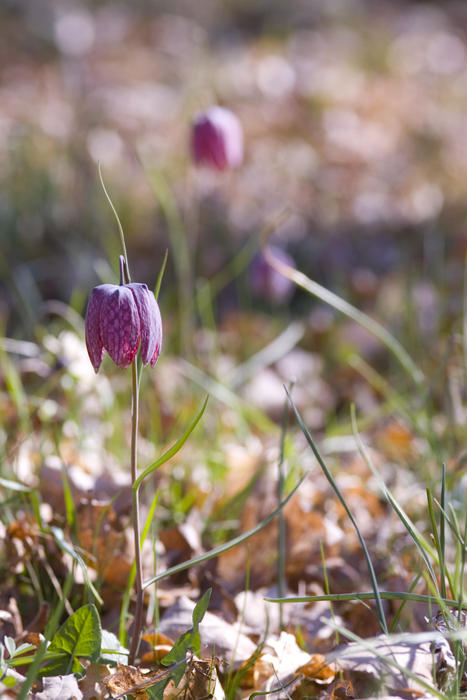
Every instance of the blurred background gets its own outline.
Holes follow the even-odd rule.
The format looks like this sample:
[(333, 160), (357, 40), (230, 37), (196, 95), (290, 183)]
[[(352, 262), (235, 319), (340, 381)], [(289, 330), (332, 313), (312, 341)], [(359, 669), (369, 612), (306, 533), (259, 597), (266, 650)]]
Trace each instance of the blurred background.
[[(160, 301), (168, 309), (183, 288), (179, 274), (186, 274), (187, 296), (223, 270), (241, 250), (246, 250), (236, 273), (218, 287), (213, 311), (221, 318), (239, 306), (314, 315), (316, 304), (298, 291), (279, 300), (257, 297), (248, 267), (259, 246), (259, 236), (264, 227), (274, 229), (272, 240), (291, 255), (299, 269), (366, 309), (383, 308), (388, 319), (408, 308), (428, 337), (459, 314), (464, 261), (467, 190), (467, 131), (464, 124), (467, 101), (467, 6), (465, 2), (433, 3), (373, 0), (258, 0), (126, 2), (109, 1), (0, 0), (0, 157), (1, 317), (9, 335), (27, 339), (44, 313), (44, 300), (61, 299), (82, 314), (90, 286), (101, 281), (116, 281), (119, 241), (114, 220), (99, 181), (98, 164), (124, 226), (134, 278), (154, 285), (166, 248), (170, 255)], [(189, 142), (190, 124), (197, 111), (213, 104), (222, 104), (238, 115), (245, 133), (245, 159), (241, 167), (229, 173), (205, 172), (190, 163)], [(190, 260), (180, 260), (178, 286), (174, 282), (180, 235)], [(327, 320), (318, 308), (314, 322), (318, 329)]]
[[(100, 182), (98, 167), (124, 227), (133, 280), (155, 286), (167, 250), (168, 260), (159, 296), (164, 328), (163, 351), (155, 370), (142, 373), (140, 464), (148, 464), (183, 434), (208, 392), (212, 399), (187, 448), (148, 483), (147, 504), (159, 488), (158, 525), (169, 527), (199, 516), (206, 547), (255, 524), (275, 507), (279, 433), (284, 407), (284, 386), (294, 381), (294, 401), (342, 482), (342, 488), (381, 556), (382, 570), (408, 545), (396, 527), (380, 526), (385, 514), (376, 500), (377, 485), (356, 453), (348, 406), (355, 404), (360, 428), (368, 432), (382, 476), (415, 522), (427, 522), (426, 483), (439, 493), (441, 464), (447, 463), (449, 486), (458, 486), (459, 513), (465, 504), (466, 366), (467, 351), (464, 294), (467, 206), (467, 1), (419, 2), (404, 0), (87, 0), (0, 0), (0, 458), (21, 482), (37, 484), (43, 499), (64, 523), (61, 470), (64, 464), (76, 500), (87, 495), (112, 505), (119, 517), (127, 517), (131, 502), (127, 464), (130, 428), (129, 376), (106, 359), (96, 377), (84, 347), (83, 319), (90, 289), (101, 282), (118, 283), (119, 236), (116, 222)], [(416, 384), (385, 346), (334, 307), (273, 275), (259, 256), (265, 232), (281, 258), (378, 321), (404, 345), (423, 378)], [(244, 159), (239, 167), (218, 172), (194, 165), (189, 149), (191, 128), (195, 114), (217, 103), (238, 116), (244, 132)], [(322, 566), (316, 510), (347, 533), (352, 529), (322, 476), (310, 481), (303, 508), (291, 507), (289, 526), (297, 535), (293, 575), (299, 578), (307, 566)], [(307, 470), (318, 468), (302, 437), (286, 437), (287, 489)], [(274, 580), (275, 537), (252, 564), (252, 583)], [(225, 559), (225, 578), (242, 577), (249, 564)], [(329, 589), (343, 584), (340, 567)], [(340, 552), (331, 527), (328, 545)], [(358, 582), (365, 567), (358, 561), (355, 570)]]

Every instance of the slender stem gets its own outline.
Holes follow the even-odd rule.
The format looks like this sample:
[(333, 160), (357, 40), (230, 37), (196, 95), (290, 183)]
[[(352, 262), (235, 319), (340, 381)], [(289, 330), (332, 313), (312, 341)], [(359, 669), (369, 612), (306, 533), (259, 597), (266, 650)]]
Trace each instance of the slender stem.
[[(134, 538), (136, 573), (135, 585), (136, 603), (133, 633), (128, 661), (129, 665), (133, 665), (138, 649), (141, 633), (143, 621), (143, 607), (144, 599), (142, 570), (141, 549), (139, 508), (139, 487), (132, 489), (132, 514)], [(133, 485), (136, 481), (137, 477), (137, 449), (138, 427), (139, 397), (139, 387), (136, 357), (132, 364), (132, 421), (131, 444), (131, 480)]]

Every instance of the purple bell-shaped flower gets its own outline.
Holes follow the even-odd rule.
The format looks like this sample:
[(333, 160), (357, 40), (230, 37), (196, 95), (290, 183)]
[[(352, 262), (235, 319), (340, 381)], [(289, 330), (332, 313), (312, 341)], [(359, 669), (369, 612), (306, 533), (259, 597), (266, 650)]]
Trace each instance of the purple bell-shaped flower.
[(221, 171), (239, 166), (243, 159), (243, 133), (241, 125), (237, 117), (228, 109), (218, 106), (212, 106), (196, 116), (192, 126), (191, 139), (191, 148), (193, 159), (196, 165), (203, 165)]
[[(293, 283), (270, 265), (264, 256), (262, 251), (255, 256), (250, 267), (250, 282), (254, 294), (274, 304), (284, 304), (289, 302), (294, 292), (295, 287)], [(295, 268), (295, 263), (292, 257), (283, 249), (276, 246), (270, 245), (269, 249), (273, 256), (290, 267)]]
[(95, 287), (91, 294), (86, 312), (85, 327), (86, 344), (90, 360), (97, 374), (106, 351), (119, 367), (126, 368), (132, 363), (140, 346), (142, 363), (154, 366), (159, 356), (162, 342), (162, 323), (159, 308), (153, 293), (149, 290), (146, 284), (137, 283), (121, 284), (120, 285), (106, 284)]

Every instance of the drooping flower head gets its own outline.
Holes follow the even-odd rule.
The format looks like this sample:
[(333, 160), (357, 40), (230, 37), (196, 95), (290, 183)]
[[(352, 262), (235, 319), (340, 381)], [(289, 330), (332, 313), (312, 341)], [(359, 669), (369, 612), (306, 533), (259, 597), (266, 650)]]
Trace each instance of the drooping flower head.
[(119, 367), (126, 368), (132, 363), (140, 346), (142, 363), (154, 366), (159, 356), (162, 342), (162, 322), (158, 305), (153, 294), (144, 283), (130, 283), (117, 285), (103, 284), (94, 288), (89, 299), (85, 322), (85, 334), (88, 353), (95, 372), (98, 371), (106, 351)]
[(237, 117), (228, 109), (218, 106), (213, 106), (195, 116), (192, 127), (191, 138), (191, 148), (193, 159), (196, 165), (203, 165), (221, 171), (239, 166), (243, 159), (243, 133), (241, 125)]
[[(294, 292), (295, 287), (293, 283), (269, 264), (262, 252), (256, 255), (251, 264), (250, 269), (250, 281), (253, 292), (256, 296), (260, 297), (273, 304), (283, 304), (289, 302)], [(293, 259), (286, 251), (279, 247), (271, 245), (269, 249), (273, 256), (290, 267), (295, 267), (295, 263)]]

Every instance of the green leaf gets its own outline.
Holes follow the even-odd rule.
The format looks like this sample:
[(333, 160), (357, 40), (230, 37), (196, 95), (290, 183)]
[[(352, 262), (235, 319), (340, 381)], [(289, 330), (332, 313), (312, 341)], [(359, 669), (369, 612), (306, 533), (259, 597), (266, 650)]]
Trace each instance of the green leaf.
[(308, 277), (303, 273), (276, 258), (268, 247), (263, 247), (263, 254), (270, 265), (281, 274), (309, 293), (343, 314), (360, 325), (375, 337), (391, 352), (419, 388), (425, 384), (425, 377), (403, 346), (387, 329), (378, 322), (334, 293)]
[(199, 626), (205, 614), (208, 607), (212, 589), (208, 589), (203, 595), (196, 605), (192, 613), (193, 627), (180, 636), (172, 649), (161, 661), (164, 666), (168, 666), (180, 663), (179, 667), (172, 670), (171, 676), (174, 681), (175, 685), (178, 685), (185, 671), (186, 664), (182, 663), (186, 658), (187, 652), (190, 651), (197, 655), (200, 653), (201, 641), (199, 631)]
[(53, 677), (61, 675), (67, 675), (71, 673), (75, 674), (78, 678), (82, 678), (85, 674), (85, 669), (78, 659), (62, 652), (51, 658), (47, 662), (40, 670), (40, 677)]
[(203, 619), (208, 607), (211, 595), (212, 590), (210, 587), (203, 595), (197, 603), (193, 611), (192, 616), (193, 625), (197, 628)]
[(41, 671), (41, 675), (55, 675), (66, 674), (71, 672), (80, 675), (84, 670), (77, 657), (87, 658), (96, 662), (100, 655), (102, 634), (99, 616), (96, 607), (91, 603), (80, 608), (68, 618), (55, 634), (47, 650), (47, 655), (56, 654), (55, 658), (50, 659)]
[(164, 678), (156, 683), (155, 685), (148, 688), (146, 690), (147, 695), (149, 696), (150, 700), (163, 700), (165, 687), (166, 687), (171, 678), (170, 674), (168, 677)]
[(157, 301), (159, 294), (160, 288), (165, 270), (168, 257), (168, 249), (166, 249), (163, 261), (159, 273), (154, 291), (154, 295)]
[(345, 510), (350, 520), (356, 531), (365, 557), (372, 586), (374, 592), (379, 621), (383, 633), (387, 634), (388, 630), (378, 584), (375, 572), (368, 549), (362, 534), (354, 517), (338, 485), (319, 452), (308, 429), (305, 424), (303, 418), (293, 400), (290, 392), (287, 387), (284, 387), (300, 427), (309, 445), (323, 472)]
[(180, 450), (200, 420), (205, 410), (209, 396), (207, 396), (200, 410), (184, 433), (161, 457), (146, 468), (137, 478), (133, 485), (133, 490), (137, 490), (144, 479), (154, 471), (165, 463)]
[(128, 665), (128, 656), (129, 652), (120, 642), (116, 635), (102, 628), (101, 635), (101, 648), (100, 652), (99, 663), (106, 665), (106, 664), (117, 665), (117, 663)]
[(163, 579), (211, 559), (216, 557), (223, 553), (244, 542), (267, 526), (281, 511), (297, 491), (308, 475), (306, 472), (300, 479), (284, 500), (279, 504), (278, 508), (271, 513), (258, 524), (250, 530), (203, 554), (169, 568), (153, 577), (143, 582), (143, 589)]

